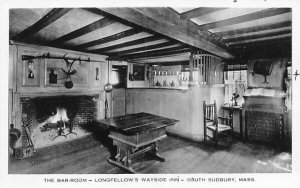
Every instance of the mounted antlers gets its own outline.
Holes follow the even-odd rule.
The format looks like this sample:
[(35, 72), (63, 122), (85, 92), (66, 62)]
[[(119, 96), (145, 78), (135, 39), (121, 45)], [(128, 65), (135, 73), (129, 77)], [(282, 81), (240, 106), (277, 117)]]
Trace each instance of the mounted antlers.
[[(66, 57), (67, 54), (66, 53), (63, 57), (63, 58), (65, 61), (67, 65), (67, 69), (68, 69), (67, 71), (62, 68), (61, 68), (63, 72), (67, 75), (66, 78), (65, 87), (69, 89), (73, 87), (73, 83), (71, 79), (71, 75), (75, 74), (77, 71), (74, 69), (72, 72), (71, 70), (74, 63), (77, 59), (76, 59), (71, 62), (70, 63)], [(80, 62), (80, 57), (79, 60)]]
[(67, 58), (64, 57), (68, 54), (65, 54), (63, 57), (63, 58), (67, 64), (68, 71), (67, 69), (67, 71), (62, 68), (61, 68), (65, 74), (69, 77), (77, 72), (75, 69), (72, 71), (71, 70), (73, 65), (76, 60), (76, 59), (71, 62), (69, 62)]

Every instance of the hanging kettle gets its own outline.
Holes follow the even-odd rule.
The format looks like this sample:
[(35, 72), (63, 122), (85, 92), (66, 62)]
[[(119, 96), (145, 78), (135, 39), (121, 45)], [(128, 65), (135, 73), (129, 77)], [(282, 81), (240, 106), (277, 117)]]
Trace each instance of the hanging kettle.
[(65, 86), (67, 89), (71, 89), (73, 87), (73, 83), (71, 79), (72, 78), (67, 78), (65, 82)]

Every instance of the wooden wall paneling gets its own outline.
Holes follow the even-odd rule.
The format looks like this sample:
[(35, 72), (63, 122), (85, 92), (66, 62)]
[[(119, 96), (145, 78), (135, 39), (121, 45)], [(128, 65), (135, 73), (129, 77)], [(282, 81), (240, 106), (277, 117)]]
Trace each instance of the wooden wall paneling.
[[(202, 86), (193, 87), (188, 91), (172, 90), (172, 91), (164, 89), (127, 89), (127, 103), (129, 104), (130, 98), (128, 97), (133, 96), (131, 104), (133, 109), (132, 113), (137, 112), (144, 110), (155, 114), (180, 120), (175, 126), (171, 126), (168, 130), (176, 134), (188, 137), (194, 139), (199, 140), (203, 140), (203, 124), (201, 120), (203, 112), (202, 111), (202, 102), (203, 100), (211, 102), (214, 98), (219, 101), (218, 97), (222, 96), (217, 94), (211, 97), (211, 92), (216, 92), (220, 93), (221, 89), (212, 90), (210, 86), (204, 85)], [(130, 105), (127, 105), (127, 111), (130, 112)], [(148, 108), (149, 102), (152, 106)], [(150, 101), (148, 102), (149, 97), (150, 97)], [(140, 97), (143, 95), (145, 97)], [(141, 104), (143, 106), (141, 109)]]
[(153, 93), (150, 89), (150, 91), (145, 90), (145, 92), (144, 92), (146, 97), (146, 101), (145, 105), (146, 109), (146, 112), (153, 113), (154, 110), (153, 107), (154, 109), (153, 104)]
[(117, 89), (113, 89), (112, 92), (112, 109), (113, 117), (125, 115), (125, 105), (126, 107), (125, 100), (125, 89), (123, 88), (119, 88)]
[(137, 91), (134, 96), (135, 96), (134, 101), (135, 101), (135, 105), (134, 109), (135, 113), (141, 112), (141, 96), (140, 91), (138, 88)]
[(174, 96), (173, 91), (169, 91), (171, 92), (167, 93), (167, 102), (169, 103), (167, 103), (169, 106), (169, 110), (165, 111), (167, 112), (167, 117), (172, 118), (174, 118), (174, 109), (176, 100), (174, 100)]
[(167, 98), (165, 92), (163, 92), (163, 90), (159, 92), (159, 100), (160, 98), (159, 107), (159, 113), (163, 116), (167, 115), (166, 114), (166, 112), (165, 112), (167, 109), (168, 108), (166, 104), (167, 104), (167, 100), (166, 102)]
[(202, 107), (203, 102), (202, 104), (201, 98), (203, 98), (199, 96), (200, 90), (202, 88), (198, 87), (195, 87), (194, 90), (194, 92), (192, 92), (193, 102), (191, 111), (193, 119), (192, 124), (193, 125), (191, 130), (193, 134), (193, 139), (199, 140), (200, 138), (201, 140), (201, 131), (199, 130), (203, 130), (199, 125), (200, 123), (198, 122), (204, 122), (202, 121), (201, 120), (201, 115), (204, 113), (201, 113), (200, 109), (204, 109)]
[(132, 113), (136, 113), (137, 103), (137, 92), (136, 91), (132, 93)]
[(139, 110), (138, 108), (139, 112), (143, 112), (143, 108), (144, 110), (143, 105), (144, 104), (145, 104), (144, 98), (145, 99), (143, 94), (142, 89), (139, 90), (138, 101), (140, 105), (139, 106)]
[[(59, 92), (64, 93), (69, 93), (74, 92), (81, 93), (99, 93), (99, 88), (101, 85), (102, 78), (105, 78), (105, 75), (101, 74), (101, 79), (99, 85), (93, 85), (92, 81), (89, 77), (91, 71), (89, 67), (91, 63), (82, 61), (80, 66), (79, 61), (75, 62), (74, 66), (77, 72), (76, 74), (72, 76), (72, 80), (75, 86), (71, 89), (66, 89), (62, 81), (61, 86), (58, 88), (56, 84), (52, 84), (53, 87), (50, 87), (48, 80), (49, 80), (49, 72), (46, 74), (44, 65), (54, 59), (34, 59), (34, 69), (38, 69), (36, 77), (39, 75), (39, 81), (31, 85), (22, 79), (26, 76), (24, 72), (24, 68), (22, 64), (27, 63), (22, 60), (22, 55), (30, 55), (35, 56), (42, 55), (49, 52), (53, 56), (62, 56), (67, 54), (67, 57), (80, 57), (83, 59), (88, 57), (95, 60), (103, 60), (103, 56), (78, 52), (67, 50), (59, 49), (50, 47), (22, 44), (23, 43), (14, 45), (17, 47), (18, 51), (16, 62), (16, 75), (23, 75), (17, 77), (17, 89), (19, 93), (25, 94), (36, 95), (40, 94), (49, 95)], [(66, 63), (62, 60), (56, 63), (62, 66)], [(85, 79), (82, 79), (82, 74), (85, 75)], [(83, 64), (85, 67), (84, 71), (82, 68)], [(102, 86), (100, 90), (104, 90)], [(104, 63), (101, 63), (101, 67)], [(106, 71), (103, 72), (107, 74)]]
[(127, 114), (131, 114), (132, 112), (132, 90), (130, 89), (126, 89), (126, 97), (125, 101), (126, 101), (125, 109), (125, 113)]
[(159, 110), (160, 106), (159, 105), (160, 101), (159, 94), (159, 90), (151, 90), (151, 91), (153, 94), (152, 98), (153, 102), (153, 113), (157, 115), (159, 115)]
[(148, 93), (144, 90), (140, 90), (141, 105), (141, 112), (147, 112), (147, 98), (146, 93)]
[(125, 115), (129, 114), (130, 109), (129, 111), (130, 107), (129, 105), (130, 99), (130, 93), (129, 95), (130, 91), (131, 90), (126, 89), (125, 94)]

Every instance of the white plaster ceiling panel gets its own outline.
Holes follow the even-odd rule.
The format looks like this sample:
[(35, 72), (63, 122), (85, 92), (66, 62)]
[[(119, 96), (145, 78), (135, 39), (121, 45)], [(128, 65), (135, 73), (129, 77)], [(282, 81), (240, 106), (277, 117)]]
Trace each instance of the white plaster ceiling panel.
[(238, 29), (249, 27), (257, 26), (267, 24), (276, 23), (284, 21), (288, 21), (292, 19), (292, 14), (293, 13), (289, 12), (287, 13), (286, 13), (278, 15), (265, 18), (255, 20), (241, 23), (227, 26), (213, 29), (210, 29), (209, 31), (214, 33), (215, 32), (219, 32)]
[(143, 43), (138, 45), (134, 45), (126, 47), (120, 48), (113, 50), (107, 52), (116, 52), (120, 51), (133, 49), (136, 48), (148, 46), (162, 43), (169, 41), (165, 39), (160, 39), (162, 40), (157, 40), (155, 41)]
[(185, 8), (179, 7), (181, 8), (177, 7), (172, 7), (174, 10), (181, 14), (182, 13), (183, 13), (196, 8), (197, 7), (183, 7)]
[(227, 9), (220, 10), (212, 13), (210, 13), (196, 18), (190, 19), (194, 22), (199, 25), (201, 25), (205, 24), (222, 20), (229, 19), (235, 17), (244, 15), (259, 11), (266, 9), (264, 8), (229, 8)]
[(238, 37), (249, 36), (261, 34), (271, 33), (275, 32), (284, 31), (292, 30), (292, 27), (290, 26), (288, 27), (286, 27), (274, 29), (265, 30), (256, 32), (252, 32), (248, 33), (240, 34), (233, 35), (222, 37), (224, 39), (234, 38)]
[(228, 43), (229, 45), (236, 44), (242, 44), (252, 42), (265, 41), (274, 39), (287, 38), (292, 36), (292, 34), (282, 34), (284, 35), (279, 35), (271, 37), (265, 37), (257, 39), (244, 40), (235, 42)]
[[(97, 45), (87, 48), (89, 50), (93, 50), (106, 47), (109, 46), (115, 45), (116, 44), (120, 44), (126, 42), (133, 41), (131, 40), (136, 40), (142, 38), (149, 37), (147, 36), (152, 36), (152, 34), (144, 32), (142, 32), (131, 36), (125, 37), (121, 39), (117, 40), (107, 43), (99, 45)], [(102, 36), (101, 38), (103, 38)]]
[(69, 45), (79, 45), (84, 43), (89, 42), (106, 37), (131, 29), (131, 27), (124, 25), (120, 23), (116, 22), (116, 23), (111, 24), (99, 29), (86, 34), (66, 42), (65, 43)]
[(12, 36), (17, 34), (21, 32), (29, 27), (34, 24), (49, 12), (52, 9), (10, 9), (9, 14), (9, 28), (10, 34), (8, 35)]
[(72, 10), (68, 12), (57, 20), (41, 30), (37, 33), (32, 36), (35, 38), (40, 38), (47, 41), (51, 41), (62, 36), (81, 28), (103, 18), (104, 17), (96, 14), (95, 14), (83, 9), (72, 9)]

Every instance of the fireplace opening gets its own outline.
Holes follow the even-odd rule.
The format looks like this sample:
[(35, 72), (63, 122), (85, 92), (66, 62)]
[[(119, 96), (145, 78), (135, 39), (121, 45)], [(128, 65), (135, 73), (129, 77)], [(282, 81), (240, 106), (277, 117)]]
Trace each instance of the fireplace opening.
[[(30, 135), (31, 138), (35, 147), (35, 148), (39, 148), (70, 140), (78, 138), (89, 134), (84, 127), (91, 122), (97, 120), (97, 102), (100, 95), (95, 95), (91, 96), (62, 96), (40, 97), (21, 97), (20, 101), (22, 108), (22, 114), (26, 114), (26, 120)], [(23, 135), (22, 140), (22, 144), (27, 146), (27, 139)]]

